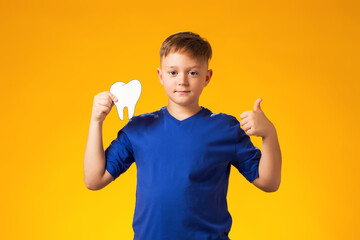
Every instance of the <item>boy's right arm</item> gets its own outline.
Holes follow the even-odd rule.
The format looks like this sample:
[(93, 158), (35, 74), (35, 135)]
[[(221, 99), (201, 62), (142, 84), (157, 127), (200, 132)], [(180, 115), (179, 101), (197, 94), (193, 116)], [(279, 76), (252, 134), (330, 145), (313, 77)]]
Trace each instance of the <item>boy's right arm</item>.
[(102, 135), (102, 130), (103, 122), (105, 118), (110, 111), (117, 99), (113, 94), (108, 91), (97, 94), (94, 98), (94, 100), (91, 118), (88, 136), (84, 157), (84, 181), (87, 188), (91, 190), (97, 190), (101, 189), (113, 181), (114, 179), (110, 173), (105, 169), (105, 153), (103, 148)]

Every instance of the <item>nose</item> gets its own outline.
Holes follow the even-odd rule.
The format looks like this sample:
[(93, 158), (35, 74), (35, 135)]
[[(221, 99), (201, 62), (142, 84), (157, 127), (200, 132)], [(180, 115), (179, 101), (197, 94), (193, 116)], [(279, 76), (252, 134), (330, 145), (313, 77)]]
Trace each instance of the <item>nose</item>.
[(178, 85), (188, 85), (188, 82), (187, 75), (183, 73), (181, 74), (179, 74), (178, 77)]

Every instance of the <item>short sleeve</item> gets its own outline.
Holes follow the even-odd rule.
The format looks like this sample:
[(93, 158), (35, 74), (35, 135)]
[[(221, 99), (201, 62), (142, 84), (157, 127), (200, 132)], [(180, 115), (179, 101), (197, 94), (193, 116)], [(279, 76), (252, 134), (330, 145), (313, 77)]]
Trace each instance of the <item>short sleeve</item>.
[(118, 133), (117, 138), (113, 140), (109, 146), (105, 151), (106, 166), (105, 167), (108, 172), (114, 177), (114, 180), (127, 170), (131, 165), (134, 161), (133, 153), (133, 149), (129, 139), (125, 132), (121, 129)]
[(250, 138), (240, 126), (239, 122), (234, 116), (233, 126), (236, 132), (235, 143), (235, 155), (231, 163), (235, 167), (239, 170), (239, 171), (249, 182), (253, 182), (259, 175), (258, 171), (260, 159), (262, 155), (260, 149), (253, 145)]

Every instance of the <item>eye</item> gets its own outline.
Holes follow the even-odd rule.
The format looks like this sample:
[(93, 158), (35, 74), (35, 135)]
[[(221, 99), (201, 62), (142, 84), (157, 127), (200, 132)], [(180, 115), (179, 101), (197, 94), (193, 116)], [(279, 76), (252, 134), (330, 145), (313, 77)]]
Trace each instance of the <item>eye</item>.
[(168, 73), (173, 76), (172, 72), (173, 73), (177, 73), (175, 71), (172, 71), (168, 72)]
[[(198, 73), (193, 71), (189, 73), (191, 74), (189, 75), (191, 75), (193, 76), (198, 75)], [(192, 75), (192, 73), (193, 73), (193, 74)]]

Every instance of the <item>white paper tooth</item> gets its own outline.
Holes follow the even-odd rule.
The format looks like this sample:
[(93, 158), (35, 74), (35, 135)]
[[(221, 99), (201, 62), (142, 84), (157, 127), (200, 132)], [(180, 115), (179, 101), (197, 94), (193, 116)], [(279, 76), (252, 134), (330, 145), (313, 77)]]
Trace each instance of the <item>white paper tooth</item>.
[(135, 109), (136, 104), (140, 96), (141, 92), (141, 84), (139, 80), (135, 79), (134, 79), (127, 83), (127, 84), (123, 82), (117, 82), (113, 84), (110, 88), (110, 92), (114, 94), (117, 98), (119, 100), (115, 103), (118, 113), (120, 119), (123, 120), (123, 111), (126, 106), (128, 110), (128, 117), (129, 119), (133, 117)]

